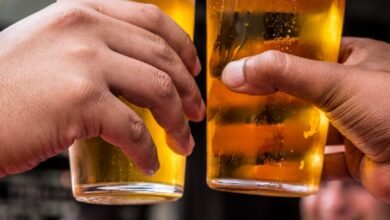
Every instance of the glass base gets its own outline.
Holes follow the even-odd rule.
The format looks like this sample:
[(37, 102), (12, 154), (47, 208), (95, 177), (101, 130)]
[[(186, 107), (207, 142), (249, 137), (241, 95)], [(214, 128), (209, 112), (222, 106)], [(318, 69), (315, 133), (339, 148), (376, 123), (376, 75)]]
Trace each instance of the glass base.
[(115, 205), (138, 205), (159, 203), (162, 202), (175, 201), (182, 197), (183, 191), (183, 187), (171, 185), (152, 183), (137, 182), (139, 183), (115, 184), (89, 184), (79, 185), (74, 188), (74, 196), (77, 201), (94, 204)]
[(273, 181), (261, 180), (253, 180), (231, 179), (222, 178), (218, 179), (213, 179), (208, 181), (208, 186), (216, 190), (231, 192), (247, 194), (258, 195), (275, 196), (284, 197), (300, 197), (309, 195), (317, 192), (318, 188), (312, 185), (282, 183)]

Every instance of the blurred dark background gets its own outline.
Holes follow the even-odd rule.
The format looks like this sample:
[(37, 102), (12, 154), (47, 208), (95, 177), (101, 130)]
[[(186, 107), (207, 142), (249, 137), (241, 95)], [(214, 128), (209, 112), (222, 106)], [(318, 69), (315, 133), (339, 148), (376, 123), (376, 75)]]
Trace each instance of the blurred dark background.
[[(197, 144), (197, 148), (188, 160), (186, 185), (184, 197), (179, 202), (150, 206), (99, 206), (82, 204), (75, 201), (71, 194), (69, 175), (69, 166), (66, 154), (61, 155), (44, 162), (32, 171), (0, 179), (0, 219), (11, 220), (103, 220), (107, 219), (114, 220), (227, 220), (246, 219), (271, 220), (286, 219), (300, 219), (298, 199), (290, 199), (243, 195), (219, 192), (211, 190), (206, 186), (205, 179), (206, 163), (205, 123), (191, 125)], [(355, 36), (368, 37), (390, 42), (390, 0), (349, 0), (347, 4), (344, 31), (344, 36)], [(44, 7), (54, 1), (48, 0), (0, 0), (0, 30), (10, 25), (16, 21)], [(195, 38), (195, 42), (203, 64), (205, 64), (205, 39), (206, 35), (205, 22), (205, 0), (197, 0), (197, 12)], [(203, 93), (205, 90), (205, 74), (204, 73), (197, 79)]]

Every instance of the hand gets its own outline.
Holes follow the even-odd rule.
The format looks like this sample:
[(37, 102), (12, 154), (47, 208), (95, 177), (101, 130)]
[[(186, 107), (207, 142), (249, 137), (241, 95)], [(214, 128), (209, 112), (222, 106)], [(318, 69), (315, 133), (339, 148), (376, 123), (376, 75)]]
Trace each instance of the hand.
[(173, 143), (171, 147), (177, 152), (186, 155), (191, 153), (194, 143), (186, 118), (195, 121), (203, 120), (205, 112), (204, 103), (192, 75), (198, 74), (201, 68), (195, 49), (189, 36), (178, 26), (155, 6), (128, 1), (67, 0), (55, 3), (39, 12), (19, 22), (0, 33), (0, 176), (22, 172), (35, 166), (40, 162), (63, 151), (72, 144), (74, 140), (99, 136), (111, 143), (118, 146), (144, 171), (156, 171), (159, 167), (155, 146), (142, 120), (129, 108), (116, 97), (122, 96), (132, 103), (141, 107), (149, 108), (157, 121), (166, 131)]
[(346, 149), (345, 154), (334, 154), (326, 156), (323, 176), (327, 179), (338, 179), (346, 177), (352, 177), (360, 181), (369, 191), (382, 200), (390, 202), (390, 88), (390, 45), (386, 43), (367, 39), (351, 38), (344, 38), (342, 44), (340, 59), (340, 64), (309, 60), (275, 51), (270, 51), (242, 60), (230, 63), (224, 70), (222, 78), (225, 84), (234, 91), (251, 94), (264, 95), (273, 93), (277, 91), (282, 91), (297, 97), (310, 101), (325, 112), (333, 125), (342, 135)]

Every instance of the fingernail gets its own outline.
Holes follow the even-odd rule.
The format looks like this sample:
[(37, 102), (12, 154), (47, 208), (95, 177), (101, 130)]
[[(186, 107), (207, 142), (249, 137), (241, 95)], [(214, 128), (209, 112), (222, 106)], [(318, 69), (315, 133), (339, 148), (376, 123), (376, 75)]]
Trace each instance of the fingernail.
[(239, 61), (234, 61), (229, 63), (224, 69), (222, 73), (222, 79), (226, 86), (227, 85), (229, 87), (236, 88), (242, 86), (245, 82), (244, 71), (243, 71), (245, 60), (237, 60)]
[(197, 56), (195, 63), (194, 68), (192, 72), (194, 76), (198, 76), (200, 73), (202, 69), (201, 63), (198, 57)]
[(154, 164), (153, 164), (151, 169), (147, 169), (144, 171), (146, 175), (149, 175), (150, 176), (154, 174), (159, 170), (160, 166), (160, 164), (158, 160), (155, 160)]
[(144, 171), (146, 175), (151, 176), (156, 173), (157, 170), (151, 169), (146, 170)]

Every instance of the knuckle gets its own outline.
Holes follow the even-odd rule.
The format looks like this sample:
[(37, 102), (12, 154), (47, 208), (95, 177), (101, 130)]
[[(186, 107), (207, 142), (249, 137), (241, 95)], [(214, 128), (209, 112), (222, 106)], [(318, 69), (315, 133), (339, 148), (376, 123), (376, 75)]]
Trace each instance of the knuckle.
[(147, 132), (147, 129), (143, 121), (141, 120), (136, 120), (131, 122), (131, 137), (134, 142), (140, 142), (143, 138)]
[(67, 3), (62, 5), (63, 7), (59, 10), (58, 11), (53, 20), (55, 26), (63, 27), (66, 26), (72, 26), (78, 24), (85, 23), (89, 22), (93, 20), (92, 17), (85, 8), (77, 4), (71, 3)]
[[(322, 91), (326, 91), (317, 97), (315, 101), (317, 104), (317, 106), (325, 112), (330, 113), (333, 115), (337, 115), (338, 113), (337, 109), (345, 101), (346, 101), (346, 97), (342, 95), (339, 91), (343, 91), (345, 87), (344, 81), (340, 79), (338, 74), (334, 71), (326, 71), (326, 76), (323, 80), (325, 81), (324, 86), (321, 90)], [(339, 109), (342, 110), (343, 108)]]
[(159, 71), (158, 70), (156, 79), (157, 83), (157, 90), (158, 88), (157, 94), (158, 94), (160, 98), (168, 99), (173, 97), (175, 93), (175, 87), (173, 82), (171, 78), (165, 73), (161, 71)]
[(178, 48), (178, 52), (179, 54), (188, 53), (187, 57), (188, 56), (191, 59), (195, 60), (197, 55), (196, 52), (193, 42), (191, 39), (190, 35), (187, 33), (184, 34), (184, 39), (182, 40), (183, 44)]
[(151, 40), (156, 47), (156, 53), (159, 57), (161, 59), (165, 62), (167, 62), (171, 63), (175, 61), (175, 53), (174, 51), (166, 41), (162, 38), (156, 35), (152, 35)]
[(68, 84), (68, 85), (72, 85), (67, 89), (67, 95), (70, 103), (75, 106), (84, 105), (89, 102), (98, 98), (100, 93), (97, 88), (97, 87), (93, 81), (85, 77), (76, 77), (71, 80), (73, 81)]
[(198, 88), (195, 81), (191, 78), (190, 77), (187, 81), (187, 86), (185, 87), (187, 92), (186, 91), (186, 95), (190, 96), (192, 99), (200, 102), (200, 97), (198, 92)]
[(163, 16), (163, 12), (161, 10), (157, 5), (151, 4), (144, 4), (142, 8), (141, 9), (143, 16), (148, 19), (150, 23), (158, 27), (159, 25), (160, 24), (161, 24)]
[(185, 33), (185, 41), (184, 39), (185, 45), (189, 45), (193, 46), (193, 42), (190, 35), (187, 33)]
[(274, 50), (271, 50), (264, 52), (261, 57), (263, 62), (259, 65), (255, 65), (254, 70), (255, 74), (258, 75), (260, 74), (258, 73), (262, 73), (262, 77), (266, 78), (268, 80), (272, 80), (275, 78), (279, 78), (278, 75), (281, 75), (285, 73), (288, 67), (288, 57), (283, 53), (279, 51)]
[(78, 43), (80, 44), (76, 44), (69, 48), (69, 54), (70, 56), (78, 59), (87, 60), (93, 60), (97, 59), (99, 55), (99, 50), (94, 47), (85, 43)]

